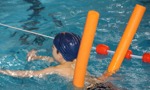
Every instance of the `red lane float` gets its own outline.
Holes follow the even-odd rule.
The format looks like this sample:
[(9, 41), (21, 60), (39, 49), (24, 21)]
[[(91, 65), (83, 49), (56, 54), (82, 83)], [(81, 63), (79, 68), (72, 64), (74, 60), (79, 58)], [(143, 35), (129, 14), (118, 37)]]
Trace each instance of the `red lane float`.
[[(133, 54), (131, 50), (128, 50), (125, 56), (125, 58), (129, 60), (129, 59), (133, 58), (142, 59), (142, 61), (146, 63), (150, 63), (150, 52), (147, 52), (142, 55), (143, 56), (133, 55)], [(99, 44), (96, 46), (96, 50), (97, 54), (106, 55), (108, 55), (108, 53), (113, 53), (115, 52), (110, 50), (109, 46), (108, 46), (104, 44)]]
[(142, 59), (142, 61), (146, 63), (150, 63), (150, 53), (144, 53)]

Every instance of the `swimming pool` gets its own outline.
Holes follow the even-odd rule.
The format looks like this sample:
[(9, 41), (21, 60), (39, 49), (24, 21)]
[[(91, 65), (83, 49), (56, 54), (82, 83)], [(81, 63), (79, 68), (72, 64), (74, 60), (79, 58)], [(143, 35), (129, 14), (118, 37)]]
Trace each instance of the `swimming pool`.
[[(106, 44), (112, 49), (110, 50), (115, 50), (120, 39), (123, 33), (129, 18), (132, 12), (134, 7), (137, 3), (147, 7), (147, 11), (146, 11), (144, 16), (130, 47), (135, 55), (141, 55), (145, 52), (150, 51), (150, 15), (150, 0), (127, 0), (123, 1), (111, 0), (104, 1), (92, 0), (80, 0), (76, 1), (70, 0), (34, 0), (6, 0), (0, 3), (0, 22), (17, 27), (29, 30), (47, 35), (54, 37), (56, 33), (66, 31), (77, 33), (81, 36), (83, 31), (84, 26), (87, 13), (90, 10), (95, 10), (100, 12), (100, 18), (93, 45), (93, 47), (100, 43)], [(0, 55), (0, 65), (2, 69), (21, 70), (38, 70), (49, 66), (53, 66), (57, 64), (56, 62), (52, 63), (41, 61), (26, 62), (26, 56), (27, 52), (32, 49), (38, 49), (40, 55), (51, 55), (52, 40), (50, 39), (23, 32), (8, 28), (0, 26), (0, 48), (1, 46)], [(112, 81), (114, 85), (123, 88), (130, 90), (146, 90), (150, 89), (150, 79), (149, 81), (150, 73), (150, 65), (141, 61), (137, 59), (132, 59), (129, 61), (125, 59), (120, 69), (113, 77), (117, 79), (117, 80)], [(71, 82), (57, 75), (49, 75), (44, 78), (18, 78), (0, 74), (0, 90), (8, 90), (13, 89), (18, 90), (22, 89), (23, 90), (66, 90), (71, 84)], [(95, 76), (99, 76), (106, 70), (109, 63), (113, 55), (101, 56), (96, 54), (95, 50), (92, 49), (88, 67), (88, 71)]]

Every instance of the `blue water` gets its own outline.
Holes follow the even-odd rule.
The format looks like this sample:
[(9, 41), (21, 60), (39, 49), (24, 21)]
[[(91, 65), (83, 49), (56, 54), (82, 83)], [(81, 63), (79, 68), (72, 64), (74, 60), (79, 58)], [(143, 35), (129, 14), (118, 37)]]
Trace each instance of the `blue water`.
[[(111, 50), (115, 50), (122, 35), (132, 12), (136, 4), (141, 4), (147, 8), (143, 18), (132, 42), (130, 48), (135, 55), (141, 55), (145, 52), (150, 52), (150, 0), (85, 0), (77, 0), (79, 1), (71, 0), (10, 0), (0, 0), (0, 23), (4, 23), (10, 25), (24, 29), (29, 30), (47, 35), (54, 37), (56, 33), (67, 31), (69, 32), (73, 32), (81, 36), (83, 31), (86, 17), (88, 10), (95, 10), (100, 13), (100, 17), (95, 37), (93, 44), (93, 47), (100, 43), (107, 44)], [(27, 52), (34, 48), (37, 49), (40, 55), (47, 55), (51, 56), (51, 52), (52, 40), (47, 38), (42, 37), (16, 30), (1, 26), (0, 27), (0, 48), (0, 68), (4, 69), (19, 70), (37, 70), (45, 68), (49, 66), (54, 66), (58, 63), (49, 63), (45, 61), (39, 61), (27, 62), (26, 59)], [(127, 60), (125, 59), (120, 69), (113, 77), (115, 80), (111, 81), (115, 86), (129, 90), (146, 90), (150, 89), (150, 64), (144, 63), (139, 59), (135, 59)], [(71, 82), (57, 75), (49, 75), (43, 78), (18, 78), (0, 74), (0, 90), (54, 90), (70, 90)], [(105, 56), (101, 56), (96, 54), (95, 50), (91, 50), (91, 54), (88, 66), (88, 70), (92, 75), (96, 76), (100, 76), (107, 68), (112, 57), (112, 55)]]

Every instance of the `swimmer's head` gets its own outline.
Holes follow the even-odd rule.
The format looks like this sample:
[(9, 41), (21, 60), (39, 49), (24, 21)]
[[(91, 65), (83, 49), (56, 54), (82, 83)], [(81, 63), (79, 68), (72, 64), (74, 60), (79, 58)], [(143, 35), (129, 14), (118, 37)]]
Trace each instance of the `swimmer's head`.
[(53, 43), (57, 50), (62, 54), (63, 58), (67, 61), (72, 61), (77, 58), (77, 56), (80, 44), (81, 38), (77, 35), (73, 33), (63, 32), (64, 33), (60, 33), (55, 36)]

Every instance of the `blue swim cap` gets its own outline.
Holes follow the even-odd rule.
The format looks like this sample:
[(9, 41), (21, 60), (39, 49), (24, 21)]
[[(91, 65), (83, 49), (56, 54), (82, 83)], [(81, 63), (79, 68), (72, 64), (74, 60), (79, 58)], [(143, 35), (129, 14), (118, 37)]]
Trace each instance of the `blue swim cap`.
[(77, 56), (80, 44), (81, 38), (77, 35), (73, 33), (63, 32), (64, 33), (60, 33), (56, 35), (53, 41), (53, 43), (58, 51), (62, 54), (63, 58), (68, 61), (73, 61), (76, 57), (77, 59)]

